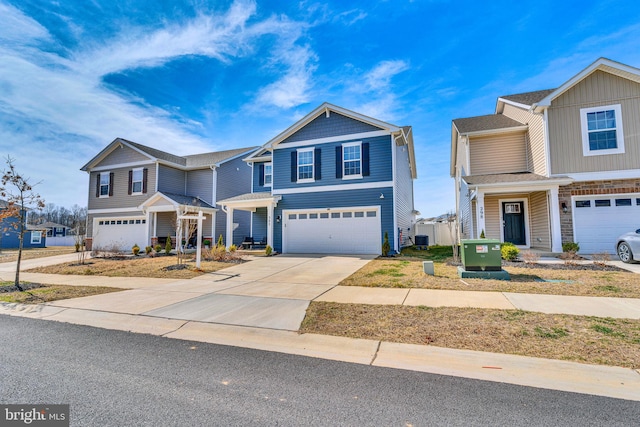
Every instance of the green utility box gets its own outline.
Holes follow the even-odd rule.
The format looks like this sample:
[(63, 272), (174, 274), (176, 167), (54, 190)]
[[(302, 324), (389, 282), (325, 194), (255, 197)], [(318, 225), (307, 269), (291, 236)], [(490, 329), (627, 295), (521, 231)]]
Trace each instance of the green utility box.
[(465, 271), (501, 271), (501, 250), (500, 241), (496, 239), (479, 239), (475, 240), (461, 240), (461, 258)]

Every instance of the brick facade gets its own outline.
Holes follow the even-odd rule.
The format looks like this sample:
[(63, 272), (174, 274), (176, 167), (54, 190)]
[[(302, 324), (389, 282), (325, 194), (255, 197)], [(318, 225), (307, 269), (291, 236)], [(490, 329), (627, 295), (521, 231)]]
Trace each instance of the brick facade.
[(640, 178), (636, 179), (591, 181), (578, 182), (565, 186), (559, 187), (559, 204), (562, 208), (563, 203), (567, 206), (568, 210), (566, 214), (561, 212), (560, 217), (562, 242), (574, 242), (573, 229), (571, 196), (605, 195), (635, 193), (640, 193)]

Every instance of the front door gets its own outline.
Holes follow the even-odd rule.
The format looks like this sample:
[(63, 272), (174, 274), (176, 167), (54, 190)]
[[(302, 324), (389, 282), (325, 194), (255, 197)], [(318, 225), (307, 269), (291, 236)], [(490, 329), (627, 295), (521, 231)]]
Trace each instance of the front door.
[(525, 225), (524, 214), (524, 202), (502, 202), (503, 216), (504, 238), (504, 242), (510, 242), (516, 245), (526, 245)]

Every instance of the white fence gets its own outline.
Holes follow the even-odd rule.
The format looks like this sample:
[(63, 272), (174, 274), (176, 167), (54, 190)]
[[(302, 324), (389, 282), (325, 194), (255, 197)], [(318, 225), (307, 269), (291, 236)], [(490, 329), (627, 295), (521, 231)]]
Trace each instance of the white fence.
[(75, 241), (74, 236), (58, 236), (56, 237), (47, 237), (46, 240), (46, 245), (49, 246), (73, 246), (75, 245)]
[(429, 245), (452, 245), (452, 238), (451, 233), (455, 235), (456, 231), (456, 222), (454, 221), (451, 225), (451, 232), (450, 232), (448, 223), (417, 223), (414, 227), (414, 236), (423, 235), (429, 236)]

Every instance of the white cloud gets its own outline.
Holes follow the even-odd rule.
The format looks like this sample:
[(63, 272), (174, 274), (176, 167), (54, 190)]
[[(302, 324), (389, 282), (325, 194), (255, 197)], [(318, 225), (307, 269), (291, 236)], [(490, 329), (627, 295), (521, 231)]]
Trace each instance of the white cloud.
[(0, 16), (2, 16), (2, 30), (0, 30), (0, 40), (4, 43), (11, 43), (24, 44), (22, 43), (38, 40), (50, 40), (49, 32), (37, 22), (24, 14), (19, 10), (8, 4), (0, 3)]
[(370, 71), (364, 75), (364, 79), (370, 90), (379, 90), (388, 88), (393, 77), (409, 68), (408, 64), (404, 61), (400, 60), (387, 60), (379, 63)]

